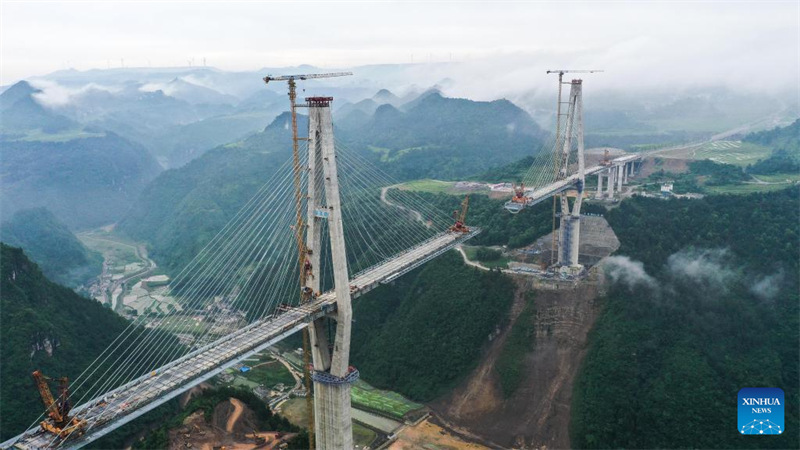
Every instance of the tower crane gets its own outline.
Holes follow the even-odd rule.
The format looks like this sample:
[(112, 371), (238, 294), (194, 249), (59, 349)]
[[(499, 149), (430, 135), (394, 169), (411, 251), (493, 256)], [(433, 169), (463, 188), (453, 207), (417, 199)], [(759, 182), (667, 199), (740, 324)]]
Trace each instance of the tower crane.
[[(546, 74), (558, 74), (558, 87), (556, 128), (556, 141), (557, 143), (561, 130), (561, 122), (562, 112), (561, 114), (563, 75), (567, 73), (601, 73), (605, 70), (582, 70), (558, 69), (556, 70), (547, 70)], [(562, 194), (557, 194), (553, 196), (552, 223), (552, 232), (551, 267), (555, 262), (557, 252), (556, 211), (558, 199)], [(561, 179), (565, 176), (568, 154), (566, 158), (558, 157), (559, 150), (557, 144), (554, 150), (557, 154), (556, 163), (554, 168), (555, 172), (555, 182)]]
[[(277, 81), (287, 81), (289, 92), (290, 107), (292, 122), (293, 156), (294, 183), (295, 193), (296, 221), (294, 229), (298, 252), (300, 272), (299, 276), (300, 286), (300, 299), (301, 303), (311, 300), (314, 294), (306, 286), (307, 277), (311, 272), (310, 262), (307, 257), (311, 250), (306, 248), (304, 234), (306, 228), (302, 208), (302, 200), (304, 196), (302, 191), (301, 180), (302, 170), (300, 166), (299, 141), (297, 126), (296, 103), (296, 80), (302, 80), (339, 77), (352, 75), (352, 72), (338, 72), (334, 73), (302, 74), (274, 76), (269, 75), (263, 78), (265, 84)], [(314, 413), (313, 398), (311, 392), (311, 376), (310, 371), (311, 363), (309, 331), (307, 327), (303, 330), (304, 384), (306, 391), (306, 404), (308, 412), (309, 432), (309, 445), (311, 450), (315, 449), (314, 432)]]

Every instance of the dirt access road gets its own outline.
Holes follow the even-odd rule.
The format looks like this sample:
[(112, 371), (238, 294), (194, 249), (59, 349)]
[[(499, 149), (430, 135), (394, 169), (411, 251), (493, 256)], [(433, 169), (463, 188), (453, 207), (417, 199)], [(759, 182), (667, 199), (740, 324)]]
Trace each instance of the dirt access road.
[(234, 408), (234, 409), (228, 418), (226, 425), (226, 430), (228, 433), (232, 433), (235, 425), (242, 413), (244, 409), (243, 405), (240, 400), (234, 398), (228, 399)]

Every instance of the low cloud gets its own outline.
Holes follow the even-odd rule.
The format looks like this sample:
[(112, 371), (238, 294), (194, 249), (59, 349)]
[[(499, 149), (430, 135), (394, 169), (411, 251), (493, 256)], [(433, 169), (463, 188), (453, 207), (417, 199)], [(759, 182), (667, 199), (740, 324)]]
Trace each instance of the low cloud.
[(603, 263), (604, 273), (615, 283), (621, 283), (627, 286), (629, 290), (633, 290), (636, 286), (644, 286), (653, 289), (657, 288), (658, 284), (655, 279), (648, 274), (645, 270), (642, 262), (632, 260), (626, 256), (612, 256), (605, 259)]
[(91, 83), (78, 87), (67, 87), (53, 81), (42, 79), (30, 80), (30, 84), (35, 88), (41, 91), (33, 95), (35, 100), (44, 106), (55, 108), (66, 106), (88, 92), (95, 91), (118, 92), (120, 89), (101, 85), (95, 83)]
[(667, 261), (667, 270), (674, 280), (713, 290), (722, 293), (726, 293), (731, 282), (737, 277), (737, 273), (727, 265), (732, 257), (728, 249), (700, 249), (688, 248), (680, 251), (670, 256)]
[(780, 270), (774, 274), (755, 279), (756, 281), (749, 289), (749, 291), (758, 297), (763, 300), (772, 300), (779, 292), (784, 278), (784, 274), (782, 270)]

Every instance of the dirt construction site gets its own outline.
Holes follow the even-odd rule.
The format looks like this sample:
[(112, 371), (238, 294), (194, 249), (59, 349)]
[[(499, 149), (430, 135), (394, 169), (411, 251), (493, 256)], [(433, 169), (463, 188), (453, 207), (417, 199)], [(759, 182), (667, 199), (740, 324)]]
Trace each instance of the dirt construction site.
[(255, 429), (256, 421), (253, 412), (238, 399), (232, 398), (225, 402), (218, 403), (213, 412), (211, 424), (205, 420), (204, 411), (200, 410), (188, 416), (179, 427), (169, 431), (169, 450), (185, 450), (189, 449), (212, 450), (219, 450), (272, 449), (285, 448), (285, 443), (295, 435), (278, 432), (262, 432)]
[[(431, 405), (435, 415), (448, 423), (448, 428), (467, 430), (471, 440), (484, 443), (489, 447), (512, 448), (570, 448), (568, 431), (574, 379), (586, 351), (587, 335), (594, 323), (599, 309), (596, 302), (602, 287), (598, 267), (593, 269), (589, 277), (566, 289), (536, 289), (531, 278), (516, 277), (517, 291), (510, 313), (509, 322), (489, 345), (478, 367), (448, 396), (435, 402)], [(534, 292), (535, 313), (532, 326), (535, 334), (534, 347), (524, 355), (522, 382), (511, 396), (504, 397), (495, 368), (509, 333), (526, 304), (526, 293)]]

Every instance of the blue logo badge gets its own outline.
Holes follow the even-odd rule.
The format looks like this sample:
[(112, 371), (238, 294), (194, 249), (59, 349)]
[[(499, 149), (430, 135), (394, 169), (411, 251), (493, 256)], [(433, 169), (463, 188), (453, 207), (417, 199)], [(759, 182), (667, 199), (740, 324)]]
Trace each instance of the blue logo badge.
[(784, 390), (777, 388), (742, 388), (738, 394), (738, 429), (740, 434), (751, 435), (775, 435), (782, 434), (784, 430)]

